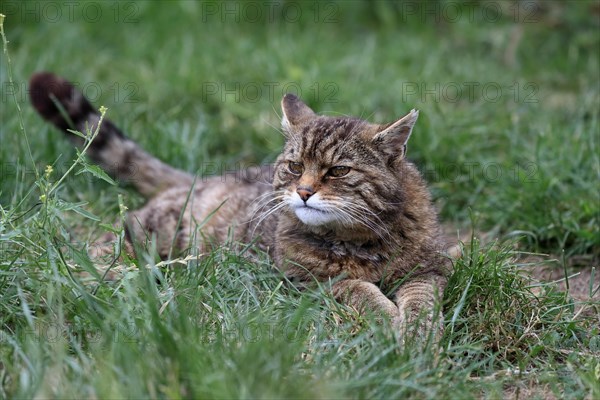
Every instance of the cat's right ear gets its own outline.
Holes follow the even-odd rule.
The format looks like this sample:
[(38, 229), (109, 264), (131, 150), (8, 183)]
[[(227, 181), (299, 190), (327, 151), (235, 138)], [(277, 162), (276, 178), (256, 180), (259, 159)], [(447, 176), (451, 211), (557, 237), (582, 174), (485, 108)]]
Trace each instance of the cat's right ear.
[(284, 132), (289, 135), (293, 132), (293, 128), (305, 124), (316, 116), (313, 110), (309, 107), (296, 96), (288, 93), (282, 99), (281, 105), (283, 114), (282, 121), (282, 127)]

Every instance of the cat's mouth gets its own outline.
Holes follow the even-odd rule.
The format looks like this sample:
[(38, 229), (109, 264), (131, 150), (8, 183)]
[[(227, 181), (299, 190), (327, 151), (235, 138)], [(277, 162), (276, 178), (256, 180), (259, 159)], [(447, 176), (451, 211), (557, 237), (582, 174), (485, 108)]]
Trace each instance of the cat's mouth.
[(307, 225), (316, 226), (323, 225), (332, 222), (336, 219), (333, 213), (321, 210), (307, 205), (303, 205), (294, 209), (296, 215), (300, 221)]

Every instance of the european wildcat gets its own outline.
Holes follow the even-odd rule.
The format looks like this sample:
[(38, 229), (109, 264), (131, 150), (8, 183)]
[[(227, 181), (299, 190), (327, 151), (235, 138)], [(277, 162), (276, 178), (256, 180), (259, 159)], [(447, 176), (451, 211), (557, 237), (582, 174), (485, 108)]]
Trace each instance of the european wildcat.
[[(426, 187), (415, 166), (405, 159), (406, 145), (418, 116), (415, 110), (392, 124), (376, 125), (355, 118), (319, 116), (294, 95), (288, 94), (282, 98), (283, 127), (286, 143), (273, 168), (258, 168), (196, 181), (193, 176), (168, 166), (144, 151), (107, 119), (102, 122), (98, 135), (89, 148), (88, 156), (111, 174), (133, 184), (149, 201), (144, 207), (129, 214), (126, 232), (129, 240), (155, 235), (160, 256), (167, 257), (173, 247), (185, 249), (197, 223), (204, 221), (201, 231), (206, 240), (203, 245), (227, 240), (232, 233), (235, 240), (246, 243), (256, 240), (257, 245), (271, 255), (277, 267), (293, 281), (302, 284), (312, 280), (331, 281), (333, 294), (341, 301), (360, 310), (386, 314), (400, 327), (425, 313), (425, 324), (432, 324), (435, 295), (442, 295), (450, 262), (441, 252), (443, 244), (435, 212)], [(95, 130), (101, 115), (71, 83), (50, 73), (37, 73), (30, 80), (31, 103), (43, 117), (64, 131), (69, 128), (85, 131), (86, 125)], [(77, 142), (82, 140), (74, 135), (68, 136)]]

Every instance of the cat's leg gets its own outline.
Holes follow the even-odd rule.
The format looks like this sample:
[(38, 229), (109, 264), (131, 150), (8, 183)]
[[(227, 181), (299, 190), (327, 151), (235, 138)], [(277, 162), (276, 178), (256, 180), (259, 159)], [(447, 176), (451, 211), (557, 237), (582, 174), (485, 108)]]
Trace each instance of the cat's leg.
[[(124, 263), (124, 255), (133, 256), (133, 248), (130, 243), (126, 240), (121, 241), (116, 234), (111, 232), (104, 234), (96, 240), (91, 242), (87, 246), (87, 252), (90, 259), (93, 263), (94, 267), (101, 278), (106, 281), (115, 281), (123, 277), (128, 267)], [(78, 276), (85, 278), (89, 278), (93, 275), (85, 271), (79, 271)]]
[(335, 282), (332, 286), (332, 291), (335, 299), (349, 306), (354, 308), (360, 313), (371, 313), (386, 316), (393, 320), (397, 320), (398, 316), (398, 307), (389, 299), (385, 296), (377, 286), (372, 283), (355, 279), (348, 279)]
[[(190, 189), (186, 187), (178, 187), (167, 190), (148, 201), (142, 208), (127, 213), (125, 230), (127, 241), (136, 245), (138, 249), (145, 248), (156, 251), (161, 259), (166, 259), (170, 256), (175, 257), (179, 256), (180, 252), (187, 248), (189, 243), (191, 228), (194, 228), (193, 218), (190, 212), (191, 199), (189, 203)], [(147, 247), (153, 242), (153, 248)]]
[(106, 280), (113, 281), (122, 277), (126, 271), (122, 263), (124, 254), (131, 258), (135, 258), (137, 250), (150, 251), (164, 260), (171, 256), (177, 256), (187, 246), (189, 239), (189, 215), (182, 215), (189, 188), (173, 188), (154, 198), (141, 208), (127, 213), (124, 226), (125, 234), (122, 241), (117, 235), (111, 232), (103, 235), (97, 240), (89, 244), (88, 253), (98, 272)]
[(395, 321), (402, 335), (414, 333), (422, 336), (426, 336), (433, 330), (434, 336), (439, 336), (442, 332), (442, 325), (443, 319), (440, 308), (436, 306), (436, 302), (442, 296), (446, 283), (446, 278), (437, 274), (428, 274), (413, 277), (400, 286), (395, 296), (395, 301), (399, 310), (398, 319)]

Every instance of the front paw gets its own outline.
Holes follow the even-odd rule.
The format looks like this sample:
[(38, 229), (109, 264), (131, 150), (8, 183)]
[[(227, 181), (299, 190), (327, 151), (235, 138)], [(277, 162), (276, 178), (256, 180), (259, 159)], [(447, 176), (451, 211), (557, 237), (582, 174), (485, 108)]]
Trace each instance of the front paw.
[(370, 314), (391, 319), (397, 318), (398, 314), (398, 307), (382, 293), (380, 289), (372, 283), (359, 280), (349, 279), (336, 282), (332, 287), (332, 293), (337, 300), (355, 309), (361, 314)]
[(443, 318), (441, 312), (437, 311), (433, 304), (426, 302), (423, 303), (419, 302), (408, 301), (403, 303), (399, 304), (398, 316), (393, 320), (393, 324), (399, 333), (401, 341), (405, 342), (409, 340), (426, 340), (432, 337), (437, 341), (441, 336), (443, 332)]

